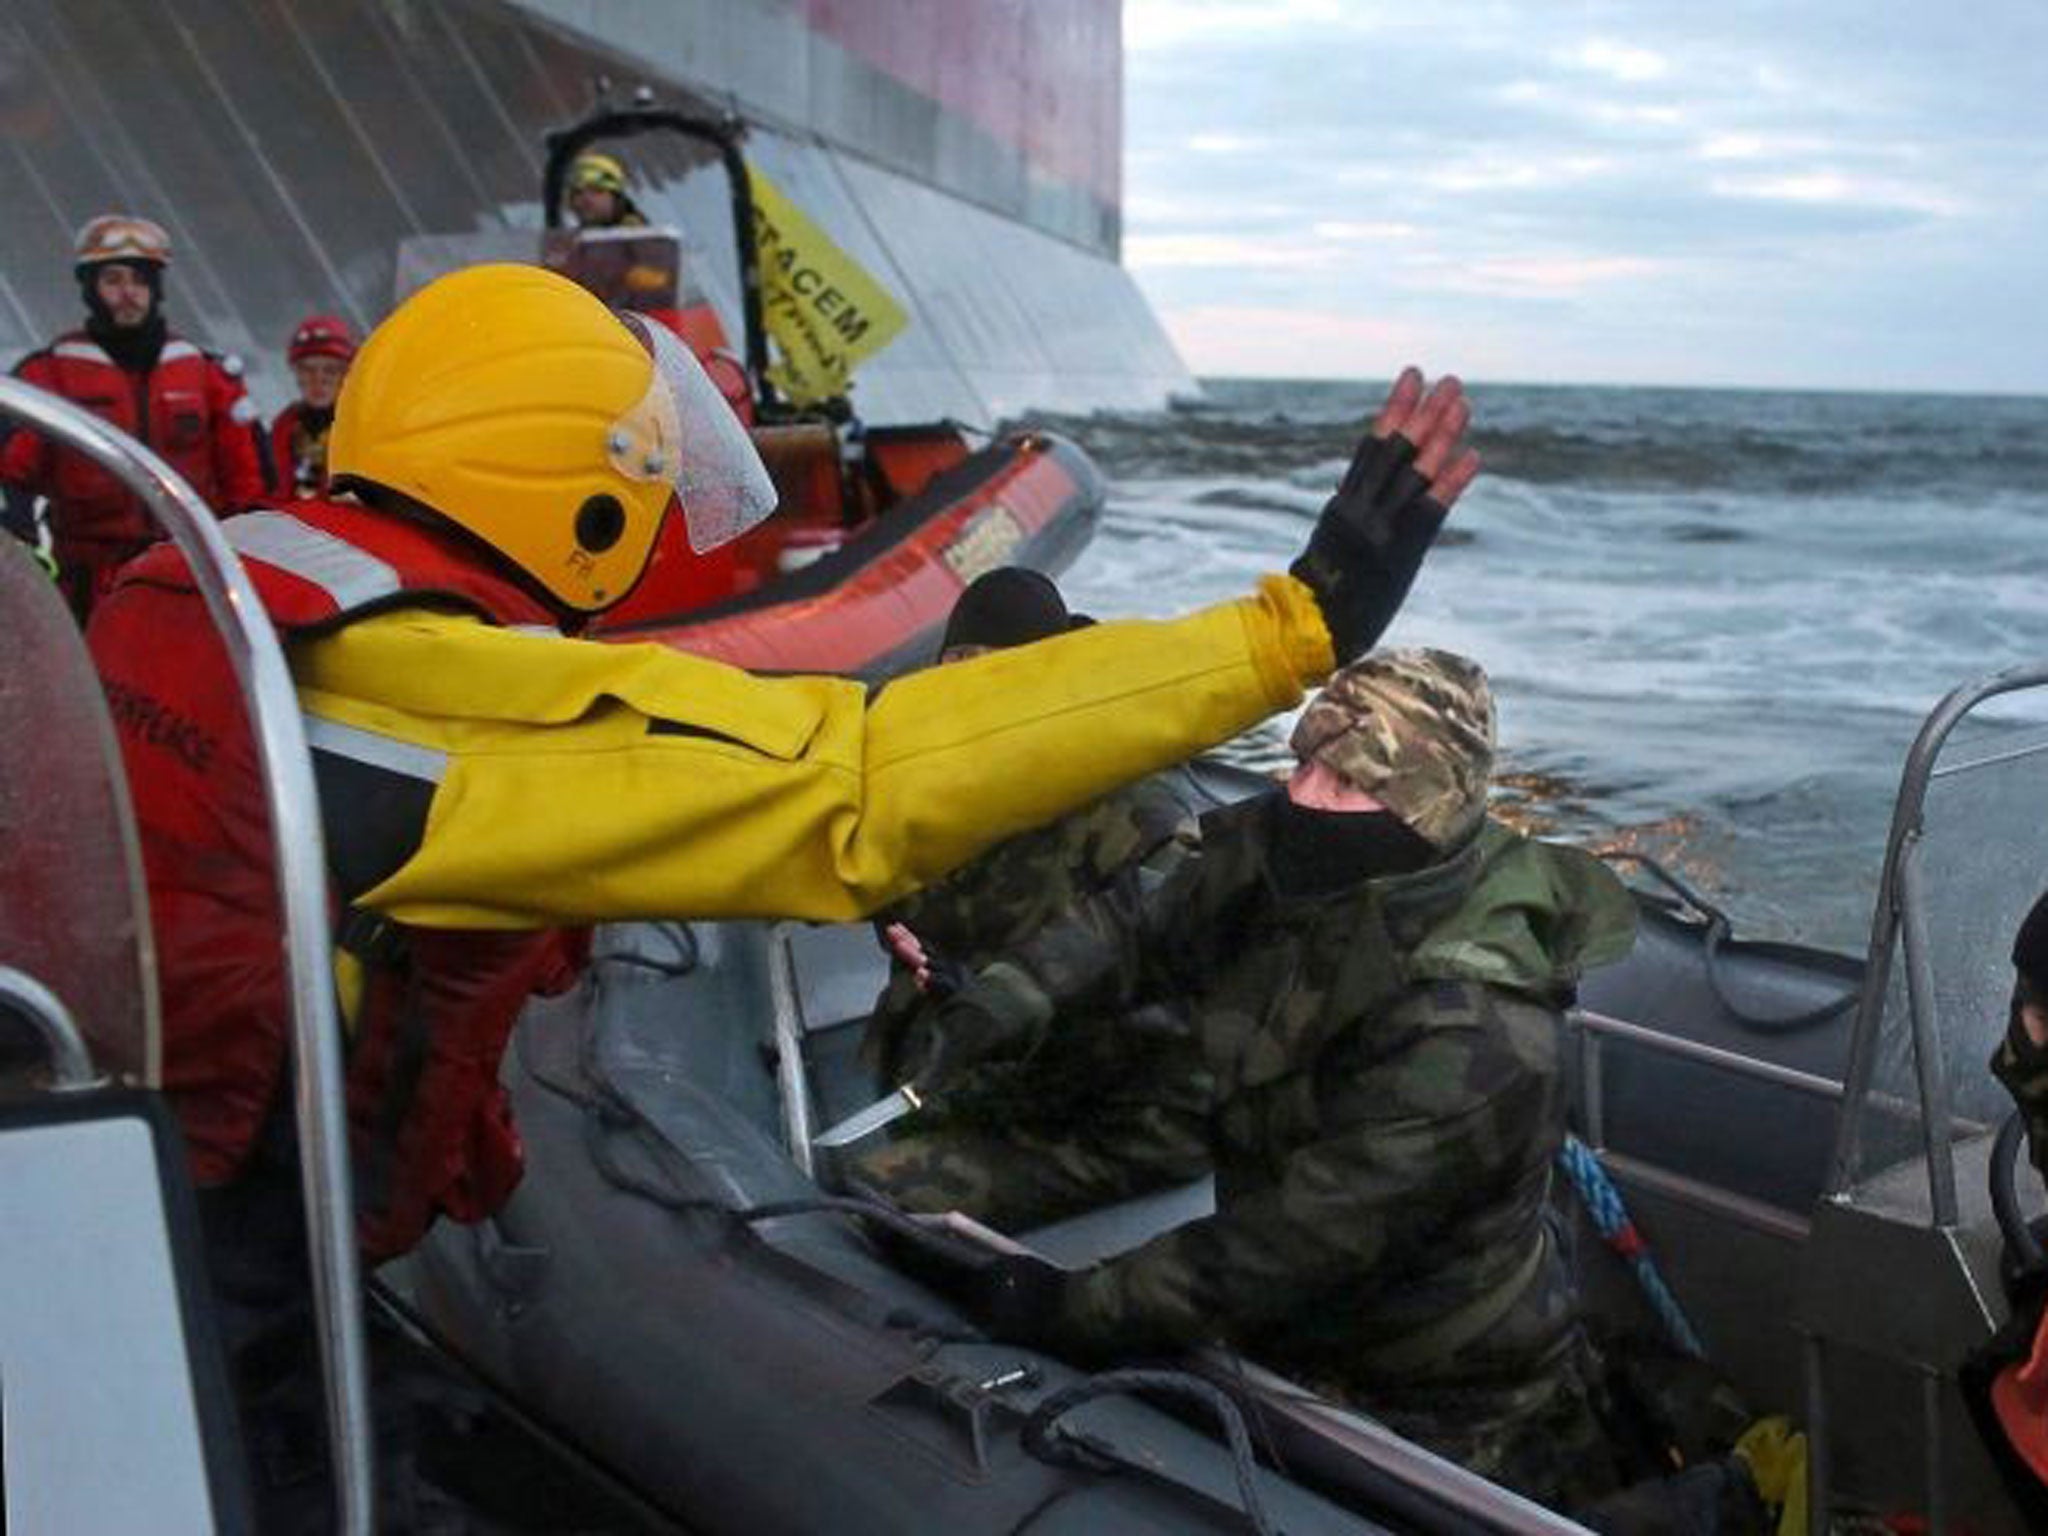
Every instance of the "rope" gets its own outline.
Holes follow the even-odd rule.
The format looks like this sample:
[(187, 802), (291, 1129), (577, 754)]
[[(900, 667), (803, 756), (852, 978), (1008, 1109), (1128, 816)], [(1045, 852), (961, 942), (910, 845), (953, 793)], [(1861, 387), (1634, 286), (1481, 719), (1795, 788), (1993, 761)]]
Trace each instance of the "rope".
[[(628, 1169), (606, 1141), (606, 1117), (603, 1111), (584, 1120), (586, 1153), (606, 1181), (624, 1191), (678, 1213), (714, 1215), (745, 1226), (801, 1214), (842, 1214), (873, 1222), (938, 1253), (957, 1258), (956, 1243), (892, 1205), (866, 1194), (808, 1196), (738, 1207), (719, 1197), (680, 1195)], [(617, 1105), (605, 1105), (616, 1114)]]
[(1673, 872), (1650, 856), (1626, 850), (1606, 850), (1599, 855), (1610, 863), (1635, 863), (1670, 889), (1704, 919), (1706, 930), (1702, 945), (1702, 960), (1709, 988), (1724, 1010), (1737, 1022), (1759, 1032), (1775, 1034), (1795, 1033), (1835, 1018), (1854, 1006), (1861, 997), (1861, 985), (1852, 985), (1833, 999), (1795, 1013), (1776, 1015), (1754, 1012), (1735, 1000), (1720, 965), (1723, 946), (1734, 939), (1729, 917)]
[(2023, 1213), (2016, 1190), (2016, 1165), (2026, 1157), (2027, 1131), (2024, 1113), (2017, 1109), (2006, 1119), (1996, 1136), (1990, 1159), (1989, 1175), (1991, 1203), (2008, 1253), (2024, 1275), (2048, 1268), (2048, 1254)]
[(1052, 1464), (1085, 1463), (1090, 1453), (1083, 1445), (1056, 1434), (1058, 1420), (1075, 1408), (1098, 1397), (1124, 1393), (1151, 1392), (1190, 1399), (1211, 1409), (1222, 1425), (1229, 1448), (1243, 1511), (1256, 1536), (1278, 1536), (1278, 1530), (1265, 1510), (1255, 1481), (1256, 1463), (1249, 1434), (1239, 1405), (1214, 1384), (1177, 1371), (1130, 1369), (1098, 1373), (1046, 1397), (1030, 1415), (1021, 1432), (1022, 1447), (1034, 1457)]
[(1559, 1164), (1578, 1193), (1593, 1224), (1607, 1245), (1628, 1263), (1647, 1302), (1673, 1345), (1694, 1358), (1705, 1358), (1706, 1350), (1678, 1301), (1666, 1283), (1649, 1252), (1646, 1242), (1630, 1216), (1619, 1191), (1591, 1148), (1576, 1136), (1568, 1134), (1558, 1156)]
[(690, 974), (697, 968), (700, 958), (700, 946), (694, 929), (688, 922), (661, 926), (675, 952), (671, 960), (629, 949), (604, 952), (595, 957), (597, 962), (648, 969), (669, 977), (680, 977)]

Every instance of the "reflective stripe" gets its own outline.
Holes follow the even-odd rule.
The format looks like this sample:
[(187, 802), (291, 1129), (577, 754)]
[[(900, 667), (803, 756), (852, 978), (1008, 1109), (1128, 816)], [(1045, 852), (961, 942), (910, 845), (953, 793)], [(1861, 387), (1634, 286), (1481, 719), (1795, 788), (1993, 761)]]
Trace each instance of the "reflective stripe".
[(323, 752), (418, 780), (437, 784), (445, 777), (449, 756), (444, 752), (309, 714), (304, 719), (309, 745), (315, 752)]
[(191, 342), (181, 339), (172, 339), (167, 341), (161, 349), (159, 361), (169, 361), (202, 355), (200, 349)]
[(114, 365), (109, 355), (95, 343), (82, 340), (69, 340), (56, 343), (50, 350), (50, 355), (58, 357), (99, 363), (110, 367)]
[(270, 510), (228, 519), (222, 526), (230, 544), (242, 555), (258, 559), (321, 589), (343, 614), (399, 592), (404, 588), (393, 566), (336, 537), (296, 519)]

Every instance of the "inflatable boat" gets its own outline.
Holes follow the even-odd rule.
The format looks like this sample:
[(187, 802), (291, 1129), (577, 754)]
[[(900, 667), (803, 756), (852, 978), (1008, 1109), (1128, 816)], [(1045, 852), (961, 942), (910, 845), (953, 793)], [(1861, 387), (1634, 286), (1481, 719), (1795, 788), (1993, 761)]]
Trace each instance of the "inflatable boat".
[[(762, 573), (740, 591), (713, 597), (672, 519), (640, 588), (594, 628), (596, 638), (664, 643), (758, 671), (834, 672), (874, 680), (932, 659), (951, 607), (968, 582), (997, 565), (1023, 565), (1055, 575), (1093, 538), (1107, 492), (1097, 468), (1073, 442), (1046, 432), (1007, 434), (974, 452), (947, 453), (928, 429), (877, 429), (865, 434), (865, 463), (902, 492), (880, 513), (849, 528), (837, 510), (836, 487), (802, 498), (784, 492), (783, 510), (737, 542), (737, 567)], [(754, 435), (779, 483), (796, 478), (789, 455), (809, 451), (824, 467), (817, 478), (829, 482), (842, 468), (837, 440), (822, 428), (757, 428)]]
[[(585, 983), (524, 1018), (505, 1071), (529, 1145), (526, 1183), (496, 1221), (438, 1228), (411, 1262), (378, 1278), (394, 1309), (489, 1390), (513, 1438), (501, 1471), (558, 1466), (605, 1515), (568, 1519), (530, 1504), (528, 1528), (642, 1531), (1569, 1531), (1577, 1528), (1246, 1361), (1207, 1352), (1098, 1374), (983, 1335), (955, 1297), (981, 1255), (1019, 1242), (1070, 1265), (1123, 1249), (1209, 1208), (1202, 1184), (1170, 1189), (1032, 1233), (993, 1234), (944, 1216), (921, 1222), (828, 1192), (814, 1175), (821, 1132), (873, 1094), (853, 1054), (883, 963), (863, 926), (620, 924), (601, 930)], [(1984, 704), (2048, 688), (2048, 665), (1967, 684), (1937, 706), (1907, 757), (1864, 957), (1737, 940), (1707, 903), (1675, 887), (1641, 895), (1642, 937), (1630, 957), (1589, 978), (1571, 1022), (1577, 1128), (1615, 1184), (1710, 1359), (1753, 1407), (1803, 1425), (1812, 1523), (1855, 1512), (1994, 1534), (2024, 1529), (1963, 1414), (1956, 1373), (2008, 1314), (2003, 1270), (2039, 1200), (2016, 1194), (2002, 1092), (1982, 1068), (2005, 1023), (2008, 937), (2048, 872), (2041, 804), (2048, 735)], [(0, 1452), (10, 1532), (248, 1530), (238, 1441), (208, 1311), (184, 1159), (160, 1100), (148, 932), (118, 759), (76, 630), (25, 551), (0, 540), (0, 633), (40, 664), (1, 689), (0, 1114), (0, 1351), (8, 1419)], [(291, 971), (296, 1091), (342, 1531), (368, 1531), (373, 1463), (318, 837), (281, 837), (277, 849)], [(0, 409), (109, 466), (170, 525), (237, 657), (277, 825), (317, 827), (309, 764), (283, 659), (211, 517), (154, 459), (83, 412), (0, 378)], [(1576, 1245), (1590, 1312), (1613, 1325), (1655, 1323), (1633, 1270), (1590, 1239)], [(1192, 804), (1245, 793), (1245, 779), (1195, 766)]]
[[(1066, 1265), (1114, 1254), (1212, 1208), (1206, 1184), (1169, 1190), (1035, 1232), (991, 1235), (946, 1225), (942, 1241), (907, 1238), (887, 1217), (827, 1195), (814, 1177), (821, 1130), (856, 1113), (876, 1090), (854, 1057), (885, 963), (866, 926), (659, 924), (605, 929), (583, 991), (534, 1011), (508, 1071), (531, 1156), (527, 1183), (497, 1222), (436, 1231), (411, 1276), (434, 1328), (510, 1393), (690, 1524), (718, 1530), (1033, 1530), (1051, 1472), (1217, 1493), (1239, 1456), (1202, 1393), (1223, 1391), (1251, 1432), (1255, 1528), (1500, 1531), (1572, 1528), (1249, 1363), (1204, 1354), (1154, 1375), (1090, 1377), (1038, 1352), (984, 1340), (947, 1297), (945, 1243), (1017, 1242)], [(1950, 732), (1983, 698), (2048, 681), (2041, 668), (1959, 690), (1936, 713), (1908, 762), (1868, 956), (1737, 938), (1715, 906), (1661, 869), (1641, 872), (1634, 952), (1588, 978), (1570, 1019), (1576, 1128), (1612, 1180), (1706, 1355), (1756, 1415), (1781, 1414), (1806, 1429), (1811, 1507), (1992, 1533), (2022, 1529), (1963, 1412), (1955, 1371), (2002, 1319), (2001, 1238), (1989, 1196), (2002, 1093), (1982, 1070), (2004, 1021), (2004, 944), (2048, 867), (2048, 846), (1985, 848), (1974, 832), (2048, 771), (2048, 736), (1994, 729), (1957, 748)], [(1588, 1306), (1602, 1331), (1655, 1334), (1665, 1323), (1631, 1266), (1603, 1245), (1561, 1178)], [(1059, 1529), (1133, 1529), (1100, 1512), (1135, 1494), (1096, 1488), (1058, 1497)], [(1244, 794), (1259, 782), (1233, 769), (1196, 765), (1194, 803)], [(805, 1466), (801, 1478), (776, 1475), (784, 1455)]]
[[(613, 306), (646, 315), (682, 336), (747, 426), (779, 493), (777, 512), (746, 536), (706, 555), (689, 551), (678, 519), (671, 519), (636, 590), (589, 625), (592, 637), (665, 643), (758, 670), (830, 671), (871, 678), (930, 660), (953, 601), (968, 582), (994, 566), (1017, 563), (1056, 576), (1091, 540), (1106, 500), (1106, 483), (1074, 442), (1041, 430), (980, 433), (953, 420), (867, 426), (846, 397), (796, 404), (776, 389), (766, 325), (753, 189), (739, 120), (697, 117), (644, 104), (598, 110), (548, 135), (541, 196), (546, 228), (410, 238), (398, 251), (397, 298), (457, 266), (484, 260), (539, 262), (571, 277)], [(685, 174), (718, 177), (731, 231), (731, 272), (704, 272), (688, 253), (702, 248), (670, 226), (564, 229), (563, 200), (569, 167), (590, 146), (649, 135), (680, 144)]]

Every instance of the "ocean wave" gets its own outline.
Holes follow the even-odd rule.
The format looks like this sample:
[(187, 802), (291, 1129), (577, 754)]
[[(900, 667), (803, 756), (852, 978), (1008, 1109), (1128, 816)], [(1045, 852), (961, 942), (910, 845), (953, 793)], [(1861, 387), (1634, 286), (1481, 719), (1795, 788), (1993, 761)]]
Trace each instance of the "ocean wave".
[(1708, 544), (1740, 542), (1753, 536), (1744, 530), (1724, 524), (1684, 522), (1665, 530), (1664, 536), (1671, 541), (1679, 543)]
[[(1488, 386), (1473, 387), (1474, 443), (1493, 479), (1594, 489), (1687, 492), (1706, 489), (1804, 498), (1866, 493), (1880, 487), (1920, 495), (1940, 492), (1975, 498), (2048, 486), (2048, 401), (2034, 399)], [(1377, 401), (1372, 390), (1350, 384), (1211, 380), (1209, 398), (1196, 408), (1044, 420), (1079, 439), (1114, 477), (1196, 476), (1244, 481), (1287, 480), (1325, 488), (1339, 477)]]
[[(1703, 859), (1744, 929), (1853, 946), (1866, 922), (1903, 756), (1925, 714), (1957, 682), (2048, 654), (2048, 401), (1745, 392), (1487, 386), (1475, 389), (1476, 442), (1488, 471), (1455, 513), (1388, 638), (1394, 643), (1443, 645), (1483, 660), (1500, 696), (1504, 797), (1559, 832), (1592, 840), (1624, 836)], [(1061, 422), (1102, 464), (1115, 490), (1101, 537), (1063, 583), (1077, 605), (1100, 616), (1163, 615), (1237, 595), (1290, 560), (1348, 458), (1383, 386), (1225, 380), (1197, 408)], [(1237, 759), (1271, 770), (1290, 761), (1284, 717), (1233, 746)], [(2048, 699), (2010, 696), (1983, 711), (1994, 729), (2048, 719)]]

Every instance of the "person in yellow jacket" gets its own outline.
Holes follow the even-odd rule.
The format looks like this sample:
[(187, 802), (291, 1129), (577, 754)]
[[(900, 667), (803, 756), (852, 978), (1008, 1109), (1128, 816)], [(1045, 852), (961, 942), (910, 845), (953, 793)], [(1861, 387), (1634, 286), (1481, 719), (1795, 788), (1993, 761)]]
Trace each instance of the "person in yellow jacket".
[[(582, 621), (631, 592), (673, 503), (700, 553), (744, 531), (773, 507), (773, 489), (742, 428), (681, 343), (540, 267), (483, 266), (447, 276), (411, 297), (365, 341), (338, 399), (329, 447), (330, 496), (229, 521), (225, 529), (286, 641), (315, 757), (351, 1040), (348, 1085), (361, 1239), (371, 1260), (405, 1251), (438, 1215), (476, 1220), (510, 1195), (519, 1161), (496, 1068), (522, 1000), (573, 977), (579, 946), (564, 926), (628, 917), (857, 917), (943, 874), (980, 850), (1247, 728), (1373, 642), (1398, 607), (1448, 508), (1476, 472), (1459, 384), (1404, 373), (1289, 575), (1264, 578), (1256, 594), (1170, 622), (1118, 622), (894, 681), (875, 695), (845, 678), (763, 678), (656, 645), (598, 644), (571, 638)], [(165, 545), (126, 571), (89, 629), (137, 801), (163, 997), (164, 1079), (189, 1143), (230, 1344), (273, 1335), (306, 1292), (284, 1064), (287, 1006), (262, 796), (227, 659), (177, 551)]]

